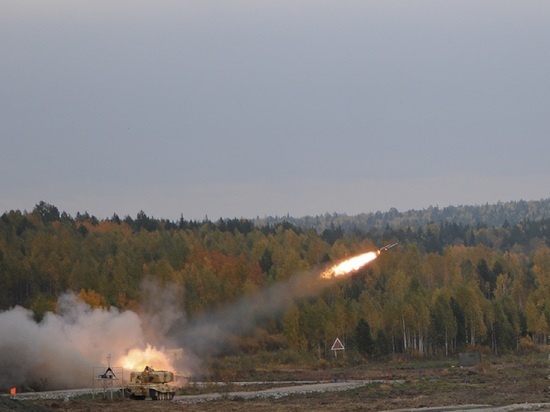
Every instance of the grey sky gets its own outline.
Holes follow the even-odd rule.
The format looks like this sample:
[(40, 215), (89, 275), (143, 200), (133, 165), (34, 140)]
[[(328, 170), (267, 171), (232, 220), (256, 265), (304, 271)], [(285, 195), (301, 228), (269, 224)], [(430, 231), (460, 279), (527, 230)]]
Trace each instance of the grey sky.
[(114, 214), (135, 216), (139, 209), (154, 217), (191, 219), (283, 215), (301, 216), (335, 212), (352, 213), (466, 204), (549, 198), (550, 164), (550, 1), (391, 1), (268, 0), (264, 1), (0, 0), (0, 213), (12, 209), (30, 210), (42, 199), (71, 214), (87, 211), (103, 219)]

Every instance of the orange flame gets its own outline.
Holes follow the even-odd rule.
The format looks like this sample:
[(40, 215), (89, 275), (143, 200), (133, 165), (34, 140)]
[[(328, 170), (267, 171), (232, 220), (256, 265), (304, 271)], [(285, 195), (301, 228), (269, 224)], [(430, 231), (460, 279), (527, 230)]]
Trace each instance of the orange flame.
[(321, 278), (328, 279), (345, 275), (353, 272), (359, 269), (375, 259), (380, 255), (376, 252), (368, 252), (353, 257), (342, 262), (328, 269), (321, 273)]
[(158, 370), (167, 370), (172, 371), (174, 370), (171, 359), (165, 352), (161, 351), (150, 345), (149, 345), (144, 349), (134, 348), (128, 351), (127, 355), (122, 356), (116, 363), (117, 365), (122, 367), (127, 370), (134, 371), (142, 371), (146, 366), (150, 366)]

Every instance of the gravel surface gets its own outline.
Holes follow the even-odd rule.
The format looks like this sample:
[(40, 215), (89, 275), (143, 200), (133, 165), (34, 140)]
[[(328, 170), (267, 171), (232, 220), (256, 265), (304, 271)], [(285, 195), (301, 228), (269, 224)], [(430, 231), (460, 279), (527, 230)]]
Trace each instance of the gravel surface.
[(186, 403), (193, 403), (209, 401), (219, 399), (232, 399), (273, 398), (277, 399), (292, 394), (305, 394), (318, 392), (337, 391), (347, 390), (359, 387), (374, 382), (370, 381), (363, 380), (359, 381), (325, 382), (279, 387), (256, 391), (240, 391), (224, 393), (213, 393), (197, 395), (176, 396), (174, 399), (175, 402)]

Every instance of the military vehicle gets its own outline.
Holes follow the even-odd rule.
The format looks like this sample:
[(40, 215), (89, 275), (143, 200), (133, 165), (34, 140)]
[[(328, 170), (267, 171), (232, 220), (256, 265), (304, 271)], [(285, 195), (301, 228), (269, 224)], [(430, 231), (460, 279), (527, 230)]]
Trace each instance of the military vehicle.
[(125, 388), (125, 392), (131, 399), (142, 400), (146, 399), (148, 395), (153, 400), (172, 400), (175, 394), (175, 388), (167, 384), (174, 380), (174, 376), (173, 372), (167, 371), (155, 371), (152, 367), (146, 366), (143, 372), (131, 372), (129, 382)]

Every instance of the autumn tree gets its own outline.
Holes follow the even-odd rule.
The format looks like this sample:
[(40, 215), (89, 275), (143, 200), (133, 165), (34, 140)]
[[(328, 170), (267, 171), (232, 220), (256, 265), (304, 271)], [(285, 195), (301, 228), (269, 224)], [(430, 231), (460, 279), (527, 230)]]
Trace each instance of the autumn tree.
[(356, 334), (355, 338), (357, 343), (357, 348), (359, 352), (364, 355), (371, 356), (374, 354), (374, 345), (375, 343), (371, 334), (371, 330), (369, 325), (365, 319), (361, 318), (358, 323), (356, 329)]

